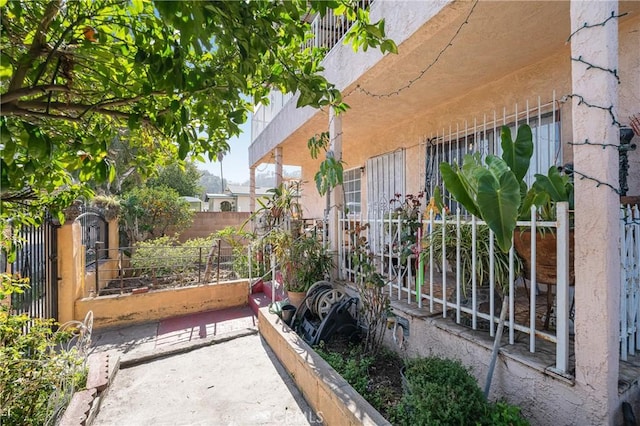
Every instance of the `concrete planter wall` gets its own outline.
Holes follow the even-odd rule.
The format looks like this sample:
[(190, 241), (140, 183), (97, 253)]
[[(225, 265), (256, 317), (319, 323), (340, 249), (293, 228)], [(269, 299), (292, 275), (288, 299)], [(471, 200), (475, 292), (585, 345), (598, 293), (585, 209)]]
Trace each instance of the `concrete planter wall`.
[(75, 318), (83, 318), (90, 309), (94, 314), (94, 327), (99, 328), (103, 327), (127, 325), (157, 320), (165, 318), (210, 310), (215, 310), (246, 305), (249, 287), (248, 280), (244, 279), (224, 283), (165, 289), (136, 294), (129, 293), (120, 295), (105, 296), (79, 299), (75, 303)]
[(324, 425), (389, 425), (391, 424), (344, 380), (341, 376), (292, 330), (275, 315), (268, 312), (268, 307), (259, 309), (259, 329), (261, 334), (295, 382), (309, 404), (314, 410), (317, 417), (322, 419)]

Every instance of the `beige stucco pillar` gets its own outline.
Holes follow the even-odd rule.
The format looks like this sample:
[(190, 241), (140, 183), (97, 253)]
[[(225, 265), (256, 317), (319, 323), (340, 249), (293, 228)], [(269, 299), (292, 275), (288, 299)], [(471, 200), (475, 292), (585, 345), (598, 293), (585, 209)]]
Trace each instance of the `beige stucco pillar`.
[(275, 171), (276, 179), (275, 186), (281, 186), (283, 179), (283, 154), (282, 147), (275, 147)]
[(75, 221), (67, 221), (64, 225), (60, 226), (57, 231), (58, 243), (58, 273), (60, 278), (58, 286), (58, 322), (63, 323), (75, 319), (75, 301), (83, 296), (83, 274), (84, 270), (83, 265), (84, 259), (81, 241), (81, 237), (82, 229), (80, 223)]
[(255, 212), (256, 198), (256, 186), (255, 181), (256, 175), (256, 171), (255, 167), (251, 166), (250, 169), (249, 191), (250, 196), (249, 205), (249, 209), (250, 213), (251, 213)]
[[(329, 235), (330, 249), (337, 254), (338, 248), (339, 218), (344, 206), (344, 202), (343, 185), (338, 185), (330, 191), (329, 214)], [(342, 116), (336, 114), (331, 107), (329, 114), (329, 127), (330, 147), (327, 156), (333, 156), (338, 163), (342, 158)]]
[[(611, 188), (584, 177), (585, 175), (618, 188), (618, 153), (616, 148), (574, 144), (575, 196), (575, 323), (576, 386), (582, 387), (587, 398), (581, 405), (576, 424), (613, 424), (614, 411), (618, 409), (619, 292), (620, 278), (619, 239), (619, 196)], [(584, 63), (572, 60), (572, 108), (573, 142), (579, 143), (587, 140), (592, 143), (618, 144), (619, 132), (609, 112), (601, 108), (589, 107), (586, 103), (606, 108), (613, 106), (614, 115), (618, 105), (618, 83), (613, 74), (596, 68), (588, 69)], [(618, 69), (618, 19), (608, 19), (618, 12), (618, 3), (609, 1), (571, 1), (571, 56), (606, 69)], [(606, 22), (593, 27), (584, 27)]]

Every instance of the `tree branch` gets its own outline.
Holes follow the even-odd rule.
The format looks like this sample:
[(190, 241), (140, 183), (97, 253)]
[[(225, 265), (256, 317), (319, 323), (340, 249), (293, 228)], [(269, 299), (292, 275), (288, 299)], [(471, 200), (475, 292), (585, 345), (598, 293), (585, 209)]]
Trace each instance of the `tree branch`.
[(52, 84), (48, 85), (44, 85), (18, 89), (4, 93), (0, 99), (0, 104), (6, 104), (11, 103), (23, 97), (30, 96), (38, 94), (43, 94), (45, 95), (51, 92), (70, 92), (69, 87), (62, 85), (57, 85)]
[(72, 116), (58, 115), (52, 114), (45, 112), (33, 111), (21, 108), (13, 104), (8, 104), (3, 107), (1, 113), (0, 111), (0, 116), (21, 116), (25, 117), (28, 116), (41, 118), (46, 119), (55, 119), (68, 121), (75, 122), (81, 122), (81, 119)]
[(35, 34), (34, 39), (27, 53), (21, 57), (18, 62), (18, 66), (10, 82), (8, 92), (14, 91), (22, 87), (28, 70), (32, 68), (34, 60), (41, 55), (46, 42), (46, 34), (51, 23), (60, 10), (61, 0), (54, 0), (49, 3), (46, 8), (42, 19), (39, 24)]
[[(41, 118), (56, 119), (78, 122), (82, 121), (82, 115), (88, 111), (118, 119), (128, 120), (131, 114), (125, 112), (98, 107), (94, 105), (74, 104), (69, 104), (62, 102), (23, 101), (19, 101), (13, 104), (8, 104), (4, 106), (0, 112), (0, 116), (6, 116), (10, 115), (17, 116), (36, 116)], [(78, 116), (68, 115), (57, 115), (48, 113), (47, 110), (56, 110), (62, 112), (76, 112), (82, 114)], [(145, 123), (150, 124), (150, 119), (143, 117), (140, 119)]]

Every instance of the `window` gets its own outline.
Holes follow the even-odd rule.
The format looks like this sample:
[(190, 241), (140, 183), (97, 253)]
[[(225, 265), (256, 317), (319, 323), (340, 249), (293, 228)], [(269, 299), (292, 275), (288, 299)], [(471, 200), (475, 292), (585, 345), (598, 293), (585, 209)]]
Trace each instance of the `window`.
[(372, 213), (375, 211), (379, 213), (388, 211), (390, 201), (394, 198), (395, 194), (400, 194), (403, 198), (405, 194), (405, 150), (398, 150), (393, 152), (368, 159), (366, 164), (367, 180), (367, 200), (368, 212)]
[(343, 186), (345, 201), (346, 213), (356, 215), (361, 213), (361, 176), (362, 172), (360, 168), (348, 170), (343, 172)]
[[(442, 190), (442, 184), (439, 172), (439, 163), (444, 162), (461, 165), (465, 154), (479, 152), (483, 158), (489, 155), (502, 156), (502, 151), (500, 143), (500, 135), (502, 124), (485, 122), (468, 128), (446, 131), (428, 140), (426, 144), (425, 163), (425, 185), (427, 198), (431, 196), (435, 187), (439, 186)], [(525, 112), (517, 122), (518, 125), (527, 124), (531, 127), (534, 146), (534, 150), (530, 165), (525, 181), (530, 186), (535, 179), (534, 175), (538, 173), (545, 174), (552, 165), (562, 165), (562, 160), (560, 119), (558, 111), (542, 113), (536, 111)], [(511, 116), (503, 120), (511, 130), (512, 137), (515, 138), (517, 128), (515, 118)], [(456, 204), (450, 200), (449, 207), (453, 213), (456, 209)]]

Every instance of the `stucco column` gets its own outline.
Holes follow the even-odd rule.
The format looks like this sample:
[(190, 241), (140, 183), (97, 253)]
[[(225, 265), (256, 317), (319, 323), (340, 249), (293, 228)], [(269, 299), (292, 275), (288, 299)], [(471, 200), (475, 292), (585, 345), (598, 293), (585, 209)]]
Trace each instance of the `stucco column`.
[[(618, 409), (619, 293), (620, 279), (619, 234), (619, 196), (611, 188), (580, 176), (585, 175), (618, 187), (618, 153), (616, 148), (574, 144), (575, 194), (575, 323), (576, 386), (583, 387), (588, 396), (579, 409), (575, 424), (613, 424), (614, 411)], [(583, 63), (572, 61), (572, 118), (574, 143), (586, 142), (618, 145), (619, 129), (614, 125), (609, 111), (588, 106), (584, 102), (606, 108), (613, 106), (614, 115), (618, 107), (617, 80), (611, 73), (594, 68), (590, 69)], [(571, 1), (571, 56), (612, 71), (618, 68), (618, 19), (608, 19), (618, 12), (618, 3), (614, 1)], [(602, 26), (584, 27), (606, 22)]]
[(60, 279), (58, 285), (58, 322), (63, 323), (75, 319), (75, 304), (76, 300), (83, 296), (83, 278), (84, 268), (82, 262), (84, 261), (82, 241), (82, 229), (79, 222), (70, 220), (57, 229), (58, 247), (58, 272)]
[(251, 215), (254, 211), (255, 213), (256, 197), (256, 186), (255, 181), (256, 175), (256, 171), (255, 167), (250, 167), (250, 178), (249, 189), (250, 201), (249, 208)]
[[(343, 185), (338, 185), (330, 191), (329, 216), (329, 237), (330, 247), (333, 252), (337, 253), (339, 240), (338, 235), (340, 231), (339, 220), (340, 215), (343, 209), (344, 200), (343, 189)], [(327, 156), (333, 156), (338, 163), (342, 158), (342, 116), (336, 114), (332, 108), (329, 109), (329, 127), (330, 147)]]
[(283, 178), (283, 154), (282, 147), (276, 147), (275, 150), (275, 168), (276, 182), (276, 186), (280, 186), (282, 184)]

